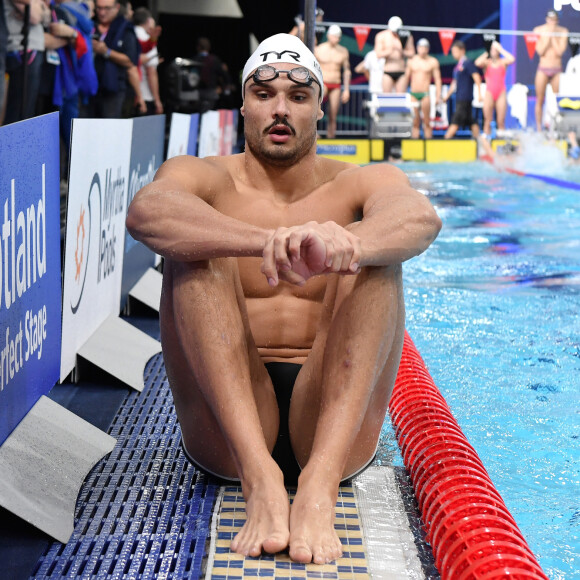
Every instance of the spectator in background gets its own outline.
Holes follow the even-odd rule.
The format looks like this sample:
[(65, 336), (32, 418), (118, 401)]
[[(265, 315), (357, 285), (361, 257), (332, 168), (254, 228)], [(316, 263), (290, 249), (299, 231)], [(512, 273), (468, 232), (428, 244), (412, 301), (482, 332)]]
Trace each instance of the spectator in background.
[(542, 123), (543, 107), (545, 100), (546, 89), (549, 83), (554, 93), (558, 93), (560, 73), (562, 72), (562, 57), (567, 47), (568, 39), (568, 30), (558, 25), (559, 18), (555, 10), (549, 10), (546, 16), (545, 24), (535, 27), (533, 32), (539, 36), (536, 46), (536, 51), (539, 56), (539, 61), (535, 77), (535, 86), (536, 96), (535, 113), (537, 131), (542, 131)]
[[(306, 42), (305, 39), (305, 22), (301, 14), (298, 14), (295, 18), (295, 26), (291, 29), (290, 34), (299, 37), (302, 42)], [(315, 27), (315, 45), (319, 42), (323, 35), (325, 30), (323, 26), (319, 25)], [(315, 22), (320, 24), (323, 20), (324, 16), (324, 11), (320, 8), (316, 8), (315, 17)]]
[(445, 135), (446, 139), (452, 138), (460, 127), (469, 127), (474, 138), (478, 137), (480, 133), (479, 127), (472, 115), (472, 104), (474, 83), (477, 88), (477, 100), (481, 103), (481, 77), (475, 64), (466, 57), (466, 51), (465, 44), (458, 40), (452, 43), (451, 52), (453, 57), (457, 62), (453, 71), (453, 79), (448, 92), (442, 101), (447, 102), (451, 95), (456, 93), (456, 101), (455, 110), (449, 126)]
[(93, 27), (88, 8), (79, 2), (60, 0), (56, 0), (50, 4), (51, 18), (49, 30), (52, 35), (65, 42), (55, 50), (48, 50), (43, 69), (43, 77), (40, 92), (43, 105), (41, 112), (60, 111), (60, 133), (67, 155), (70, 142), (72, 119), (79, 117), (79, 98), (87, 102), (89, 97), (97, 93), (98, 84), (92, 54), (91, 35)]
[(401, 18), (397, 16), (392, 16), (388, 22), (387, 29), (380, 32), (376, 35), (374, 47), (377, 57), (385, 59), (385, 65), (383, 79), (383, 92), (387, 93), (394, 92), (401, 93), (405, 92), (407, 87), (405, 75), (406, 63), (405, 59), (414, 56), (415, 52), (413, 37), (409, 36), (404, 45), (398, 33), (403, 24)]
[(385, 60), (384, 58), (378, 58), (375, 50), (371, 50), (365, 55), (364, 60), (357, 64), (354, 71), (359, 74), (363, 74), (368, 81), (370, 93), (381, 93), (383, 90), (383, 80)]
[(197, 43), (197, 53), (194, 60), (200, 63), (200, 112), (204, 112), (216, 108), (217, 102), (223, 90), (227, 83), (226, 75), (221, 60), (215, 55), (211, 53), (211, 44), (208, 38), (200, 37)]
[(324, 84), (323, 99), (328, 102), (327, 113), (327, 137), (332, 140), (335, 136), (338, 112), (341, 104), (347, 103), (350, 98), (350, 79), (351, 75), (348, 49), (339, 44), (342, 32), (339, 26), (331, 25), (327, 32), (327, 41), (315, 47), (314, 53), (320, 64), (323, 74)]
[(486, 90), (483, 102), (483, 115), (484, 119), (483, 132), (485, 136), (491, 136), (491, 123), (493, 119), (495, 110), (497, 131), (505, 131), (505, 120), (507, 109), (507, 96), (505, 79), (507, 67), (514, 63), (515, 59), (512, 54), (505, 50), (500, 43), (494, 40), (491, 45), (489, 52), (485, 52), (476, 59), (474, 63), (476, 67), (483, 69), (486, 86)]
[(149, 10), (141, 6), (134, 11), (133, 22), (135, 26), (135, 32), (141, 48), (141, 53), (139, 59), (139, 71), (141, 95), (146, 105), (146, 114), (163, 114), (163, 106), (161, 102), (159, 88), (159, 80), (157, 68), (160, 61), (157, 46), (157, 40), (161, 32), (161, 28), (157, 26)]
[(412, 131), (412, 138), (419, 138), (421, 125), (421, 115), (423, 119), (423, 132), (424, 138), (428, 139), (432, 137), (432, 130), (430, 122), (430, 112), (431, 108), (430, 91), (431, 82), (434, 82), (436, 91), (435, 98), (437, 103), (441, 103), (441, 95), (442, 83), (439, 63), (437, 59), (429, 55), (430, 43), (425, 37), (417, 42), (417, 54), (408, 61), (405, 74), (405, 84), (410, 83), (410, 93), (414, 108), (414, 121)]
[[(4, 124), (8, 124), (33, 117), (35, 115), (41, 80), (45, 51), (45, 41), (44, 26), (48, 26), (50, 19), (50, 12), (43, 0), (4, 0), (5, 17), (8, 30), (8, 38), (6, 62), (6, 70), (9, 79)], [(30, 24), (27, 39), (24, 38), (23, 30), (25, 9), (28, 4), (30, 12)], [(26, 74), (25, 72), (24, 61), (26, 61)], [(26, 86), (26, 95), (23, 93)], [(25, 54), (25, 41), (27, 45)]]
[[(92, 46), (95, 57), (95, 65), (99, 86), (98, 92), (90, 99), (87, 107), (83, 114), (87, 117), (100, 118), (121, 118), (123, 105), (127, 89), (128, 71), (133, 67), (136, 75), (140, 49), (133, 27), (120, 11), (120, 3), (116, 0), (96, 0), (95, 7), (96, 16), (95, 29), (95, 35), (92, 41)], [(139, 87), (137, 82), (137, 91)]]
[(4, 112), (5, 92), (5, 74), (6, 50), (8, 42), (8, 30), (6, 24), (6, 19), (4, 9), (4, 0), (0, 0), (0, 125), (2, 124)]

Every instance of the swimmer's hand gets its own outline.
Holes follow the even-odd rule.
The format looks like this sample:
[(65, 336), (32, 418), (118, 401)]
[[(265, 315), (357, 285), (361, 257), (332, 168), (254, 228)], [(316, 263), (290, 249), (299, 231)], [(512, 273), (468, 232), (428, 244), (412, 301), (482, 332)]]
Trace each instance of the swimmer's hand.
[(293, 284), (301, 286), (311, 277), (322, 274), (335, 273), (346, 275), (360, 272), (361, 243), (358, 237), (334, 222), (329, 221), (322, 224), (315, 222), (309, 222), (303, 225), (277, 229), (264, 246), (262, 270), (270, 286), (275, 287), (280, 279)]

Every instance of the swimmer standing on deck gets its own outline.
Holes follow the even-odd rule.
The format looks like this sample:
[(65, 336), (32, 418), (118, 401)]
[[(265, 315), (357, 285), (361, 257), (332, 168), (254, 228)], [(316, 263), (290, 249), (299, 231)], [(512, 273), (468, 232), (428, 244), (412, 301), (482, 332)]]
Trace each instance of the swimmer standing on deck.
[(433, 133), (430, 121), (431, 102), (430, 97), (430, 86), (432, 79), (435, 85), (435, 94), (436, 104), (441, 104), (441, 97), (442, 83), (439, 63), (437, 59), (429, 55), (430, 45), (428, 39), (422, 38), (417, 42), (417, 54), (408, 61), (405, 73), (407, 85), (410, 81), (410, 93), (415, 111), (412, 132), (412, 138), (420, 138), (421, 116), (423, 120), (423, 128), (424, 138), (430, 139)]
[(559, 81), (562, 70), (562, 57), (567, 47), (568, 41), (568, 29), (558, 25), (559, 19), (556, 10), (549, 10), (546, 15), (545, 24), (535, 27), (533, 31), (538, 37), (535, 50), (539, 56), (539, 60), (535, 78), (535, 88), (536, 94), (535, 115), (537, 132), (542, 130), (542, 117), (547, 85), (550, 84), (555, 95), (559, 90)]
[(322, 74), (324, 78), (323, 91), (323, 100), (328, 102), (328, 110), (327, 137), (332, 140), (336, 135), (337, 118), (341, 103), (346, 104), (350, 98), (350, 82), (351, 74), (348, 50), (339, 44), (342, 34), (340, 27), (332, 24), (327, 31), (327, 41), (314, 48), (314, 53), (320, 65)]
[[(343, 549), (334, 528), (335, 506), (340, 482), (365, 468), (373, 459), (399, 363), (404, 335), (404, 309), (401, 263), (423, 252), (436, 237), (442, 224), (427, 198), (412, 188), (402, 171), (386, 163), (362, 167), (316, 156), (316, 124), (321, 115), (322, 77), (317, 59), (297, 37), (280, 33), (263, 41), (247, 62), (243, 72), (243, 106), (246, 146), (245, 153), (216, 158), (176, 157), (165, 162), (151, 183), (138, 192), (128, 211), (127, 225), (132, 235), (165, 258), (161, 313), (162, 344), (166, 367), (187, 454), (201, 469), (222, 477), (240, 480), (246, 503), (247, 521), (230, 546), (237, 553), (254, 556), (286, 550), (296, 562), (323, 564), (339, 557)], [(302, 466), (291, 510), (284, 483), (287, 461)], [(295, 380), (293, 388), (273, 384), (271, 376), (285, 380), (285, 373)], [(271, 455), (275, 445), (293, 454), (275, 461)], [(289, 430), (291, 448), (278, 438)], [(289, 422), (281, 418), (285, 404), (289, 404)]]

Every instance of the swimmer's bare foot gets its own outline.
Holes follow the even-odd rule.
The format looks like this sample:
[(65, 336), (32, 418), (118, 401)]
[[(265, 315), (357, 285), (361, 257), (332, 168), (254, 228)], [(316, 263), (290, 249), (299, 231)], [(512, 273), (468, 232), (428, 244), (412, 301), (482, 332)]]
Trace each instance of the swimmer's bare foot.
[(289, 554), (292, 560), (303, 563), (325, 564), (337, 559), (342, 555), (342, 545), (334, 529), (335, 519), (335, 508), (338, 495), (338, 484), (329, 483), (328, 477), (319, 477), (309, 474), (307, 466), (300, 475), (296, 495), (291, 507), (290, 520), (290, 547)]
[(289, 534), (289, 501), (287, 492), (284, 486), (282, 473), (278, 468), (278, 473), (264, 475), (257, 480), (253, 480), (251, 484), (242, 482), (242, 487), (246, 503), (246, 522), (238, 534), (232, 539), (231, 550), (237, 553), (247, 556), (258, 557), (264, 551), (272, 554), (282, 551), (288, 546)]

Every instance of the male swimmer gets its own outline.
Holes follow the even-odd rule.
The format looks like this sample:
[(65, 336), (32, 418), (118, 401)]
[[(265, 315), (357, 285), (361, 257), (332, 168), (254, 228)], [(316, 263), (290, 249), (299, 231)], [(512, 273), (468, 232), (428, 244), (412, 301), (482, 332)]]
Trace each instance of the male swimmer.
[(539, 60), (535, 78), (535, 90), (536, 94), (535, 115), (537, 131), (542, 131), (542, 117), (547, 85), (550, 84), (554, 93), (558, 93), (560, 75), (562, 71), (562, 57), (567, 47), (568, 39), (568, 29), (558, 25), (559, 19), (556, 10), (549, 10), (546, 15), (545, 23), (534, 28), (533, 32), (539, 36), (536, 45), (536, 51), (539, 56)]
[(407, 88), (405, 74), (405, 59), (410, 58), (415, 55), (415, 49), (412, 34), (407, 38), (404, 45), (399, 33), (403, 23), (400, 17), (394, 16), (389, 19), (386, 29), (379, 32), (375, 37), (374, 48), (377, 58), (385, 58), (385, 64), (383, 82), (383, 92), (388, 93), (394, 92), (401, 93), (405, 92)]
[(342, 34), (341, 27), (332, 24), (327, 30), (327, 41), (315, 47), (314, 52), (319, 63), (324, 78), (323, 91), (323, 98), (328, 101), (327, 118), (327, 138), (333, 139), (336, 135), (337, 118), (341, 103), (346, 104), (350, 98), (350, 82), (351, 74), (348, 50), (339, 44)]
[[(295, 562), (324, 564), (339, 557), (343, 548), (333, 526), (339, 483), (365, 468), (374, 456), (400, 359), (405, 328), (401, 263), (423, 252), (436, 237), (442, 224), (427, 198), (412, 188), (402, 171), (386, 163), (362, 167), (316, 156), (316, 122), (320, 119), (323, 80), (318, 60), (296, 36), (279, 34), (262, 41), (243, 69), (243, 107), (246, 152), (230, 156), (199, 159), (192, 156), (174, 157), (163, 164), (152, 183), (139, 190), (128, 211), (127, 226), (133, 236), (164, 257), (161, 327), (164, 358), (187, 455), (198, 467), (218, 476), (240, 480), (246, 502), (247, 520), (230, 545), (233, 552), (253, 556), (287, 550)], [(287, 458), (301, 466), (291, 508), (283, 478), (288, 475)], [(271, 454), (277, 444), (292, 454), (278, 463)], [(278, 442), (278, 433), (289, 433), (290, 445)], [(286, 400), (289, 406), (287, 424), (280, 424)]]
[(408, 60), (405, 73), (407, 85), (410, 81), (410, 94), (415, 108), (412, 134), (412, 138), (419, 138), (421, 126), (421, 116), (423, 120), (423, 134), (426, 139), (431, 138), (433, 133), (430, 122), (430, 111), (431, 107), (430, 92), (430, 87), (432, 80), (435, 85), (435, 98), (438, 105), (441, 101), (441, 95), (442, 83), (439, 63), (437, 59), (429, 55), (430, 43), (426, 38), (421, 38), (417, 43), (417, 54)]

